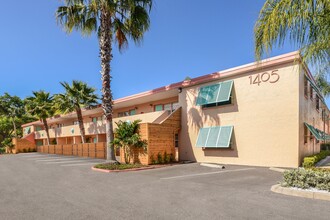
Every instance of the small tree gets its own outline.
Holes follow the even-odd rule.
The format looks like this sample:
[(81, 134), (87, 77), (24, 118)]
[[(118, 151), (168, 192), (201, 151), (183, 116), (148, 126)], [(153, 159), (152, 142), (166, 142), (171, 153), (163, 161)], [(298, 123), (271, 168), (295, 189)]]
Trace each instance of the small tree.
[(123, 122), (123, 121), (116, 122), (116, 123), (118, 127), (115, 131), (115, 137), (113, 143), (113, 144), (116, 148), (121, 147), (119, 148), (123, 148), (124, 154), (124, 159), (126, 164), (130, 163), (131, 157), (133, 154), (133, 149), (136, 148), (141, 148), (145, 150), (146, 150), (147, 145), (147, 141), (146, 140), (142, 140), (140, 135), (139, 132), (139, 124), (142, 120), (136, 120), (132, 122), (127, 121)]

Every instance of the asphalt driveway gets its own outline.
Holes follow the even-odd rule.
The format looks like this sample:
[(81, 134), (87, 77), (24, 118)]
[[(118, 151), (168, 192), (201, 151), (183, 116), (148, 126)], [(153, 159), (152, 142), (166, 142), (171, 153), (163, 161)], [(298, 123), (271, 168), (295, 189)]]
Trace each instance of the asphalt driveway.
[(102, 173), (91, 170), (91, 166), (103, 160), (98, 160), (33, 153), (29, 154), (10, 155), (0, 156), (0, 219), (123, 219), (310, 219), (330, 219), (330, 202), (288, 196), (272, 193), (269, 188), (281, 179), (280, 173), (264, 168), (237, 166), (226, 166), (226, 169), (220, 170), (216, 168), (203, 167), (196, 163), (135, 172), (113, 173)]

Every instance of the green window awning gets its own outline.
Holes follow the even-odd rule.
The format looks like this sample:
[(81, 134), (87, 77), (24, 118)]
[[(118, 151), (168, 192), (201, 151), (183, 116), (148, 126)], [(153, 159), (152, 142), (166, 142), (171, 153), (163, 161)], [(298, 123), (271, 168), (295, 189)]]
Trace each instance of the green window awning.
[(197, 106), (199, 106), (216, 103), (226, 102), (230, 100), (231, 92), (232, 90), (233, 80), (228, 80), (230, 81), (226, 81), (211, 85), (203, 87), (200, 88), (196, 103)]
[(309, 123), (304, 123), (305, 125), (316, 139), (320, 141), (326, 140), (330, 140), (330, 135), (316, 128), (311, 125), (307, 124)]
[(197, 140), (196, 147), (215, 148), (229, 148), (230, 146), (231, 137), (233, 128), (233, 126), (220, 126), (216, 127), (211, 127), (201, 128), (199, 132)]

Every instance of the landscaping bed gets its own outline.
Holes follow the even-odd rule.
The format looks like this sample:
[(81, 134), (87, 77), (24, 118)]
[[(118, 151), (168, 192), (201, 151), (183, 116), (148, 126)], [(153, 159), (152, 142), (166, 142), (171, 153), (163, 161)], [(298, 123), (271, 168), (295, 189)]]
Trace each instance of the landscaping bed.
[(148, 167), (147, 165), (137, 164), (116, 164), (110, 163), (106, 163), (104, 164), (98, 164), (94, 166), (94, 167), (98, 169), (111, 170), (120, 170), (135, 169)]
[(318, 190), (322, 190), (330, 192), (330, 170), (328, 169), (314, 168), (309, 169), (299, 168), (300, 169), (289, 170), (284, 172), (283, 175), (283, 180), (280, 184), (284, 187), (295, 187), (301, 189)]

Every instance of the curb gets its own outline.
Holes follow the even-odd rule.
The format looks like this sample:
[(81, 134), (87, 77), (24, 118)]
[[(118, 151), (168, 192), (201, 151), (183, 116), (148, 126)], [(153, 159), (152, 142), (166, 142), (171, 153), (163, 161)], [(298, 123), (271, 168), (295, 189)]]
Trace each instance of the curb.
[(224, 169), (224, 165), (217, 164), (207, 163), (200, 163), (201, 167), (202, 166), (214, 168), (219, 168)]
[(285, 187), (283, 187), (278, 184), (271, 186), (271, 191), (275, 193), (283, 194), (285, 195), (294, 196), (306, 198), (322, 200), (330, 201), (330, 193), (326, 192), (315, 192), (303, 190), (299, 190)]
[(110, 170), (95, 168), (94, 166), (90, 168), (94, 171), (96, 171), (106, 173), (114, 173), (123, 172), (138, 171), (154, 169), (158, 168), (162, 168), (171, 166), (175, 166), (171, 164), (170, 165), (166, 165), (152, 166), (146, 167), (136, 168), (121, 170)]
[(278, 168), (274, 167), (272, 167), (268, 168), (273, 171), (280, 172), (280, 173), (284, 173), (287, 169)]

